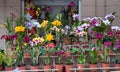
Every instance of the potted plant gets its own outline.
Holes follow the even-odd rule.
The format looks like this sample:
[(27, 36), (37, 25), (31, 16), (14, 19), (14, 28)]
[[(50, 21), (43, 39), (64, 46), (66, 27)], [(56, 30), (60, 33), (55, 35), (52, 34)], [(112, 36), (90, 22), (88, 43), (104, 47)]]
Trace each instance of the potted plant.
[[(49, 56), (45, 56), (44, 59), (44, 64), (43, 69), (44, 67), (44, 72), (48, 72), (49, 70), (50, 68), (51, 70), (52, 65), (51, 67), (51, 63), (50, 54)], [(47, 69), (47, 70), (46, 71), (46, 69)]]
[(73, 60), (69, 59), (67, 59), (67, 61), (65, 65), (65, 71), (68, 72), (72, 72), (72, 70), (69, 70), (73, 68)]
[(55, 51), (55, 56), (57, 56), (57, 62), (55, 66), (56, 69), (59, 69), (58, 72), (62, 72), (63, 71), (63, 67), (62, 58), (64, 54), (64, 52), (62, 51), (57, 51), (56, 53)]
[[(120, 43), (118, 42), (116, 42), (114, 48), (115, 46), (115, 51), (116, 55), (114, 59), (111, 60), (115, 63), (114, 66), (116, 67), (120, 67)], [(120, 68), (115, 69), (119, 71), (120, 69)]]
[(87, 60), (87, 54), (86, 54), (83, 52), (81, 52), (78, 57), (77, 60), (77, 65), (76, 65), (79, 70), (80, 68), (80, 70), (77, 71), (80, 72), (84, 72), (84, 70), (81, 70), (81, 68), (85, 68), (85, 67)]
[(4, 61), (5, 66), (5, 70), (7, 71), (11, 71), (16, 67), (14, 66), (16, 62), (16, 58), (13, 58), (13, 54), (11, 54), (5, 53), (3, 61)]
[(0, 72), (3, 68), (3, 66), (4, 54), (3, 50), (0, 49)]
[[(90, 59), (90, 62), (89, 67), (92, 68), (97, 68), (98, 58), (98, 52), (94, 46), (89, 52), (89, 55), (88, 55)], [(93, 72), (97, 70), (91, 70)]]
[[(107, 51), (111, 44), (111, 42), (110, 41), (106, 41), (105, 43), (104, 41), (104, 46), (103, 51), (100, 55), (102, 63), (101, 66), (104, 67), (109, 67), (110, 65), (108, 60), (109, 54), (109, 52)], [(106, 71), (108, 71), (107, 68)]]
[(43, 47), (42, 46), (42, 45), (44, 41), (43, 37), (36, 37), (31, 40), (33, 41), (30, 41), (30, 47), (31, 45), (30, 49), (31, 59), (32, 60), (31, 69), (39, 69), (39, 59), (41, 54), (42, 56), (42, 50), (40, 50), (45, 48)]

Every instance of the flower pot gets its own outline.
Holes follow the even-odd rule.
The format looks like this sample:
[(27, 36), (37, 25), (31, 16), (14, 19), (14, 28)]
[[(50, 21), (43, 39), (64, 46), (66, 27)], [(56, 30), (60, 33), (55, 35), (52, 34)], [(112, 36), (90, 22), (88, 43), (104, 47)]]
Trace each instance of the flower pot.
[(57, 64), (56, 63), (55, 68), (59, 70), (56, 72), (62, 72), (63, 70), (63, 64)]
[(106, 72), (107, 72), (109, 71), (110, 70), (105, 68), (110, 67), (110, 64), (107, 64), (103, 63), (102, 62), (101, 67), (105, 69), (102, 69)]
[(63, 40), (65, 45), (67, 45), (71, 44), (71, 37), (64, 37), (64, 39)]
[(89, 46), (89, 42), (82, 42), (83, 49), (84, 48), (88, 48)]
[(73, 65), (65, 65), (65, 71), (68, 72), (72, 72), (72, 70), (69, 70), (73, 68)]
[[(38, 65), (34, 66), (32, 65), (30, 69), (33, 70), (37, 70), (41, 67)], [(38, 72), (39, 72), (39, 71), (38, 70)]]
[(44, 71), (45, 72), (49, 72), (49, 70), (50, 70), (52, 66), (50, 65), (45, 65), (44, 67), (43, 65)]
[[(114, 67), (120, 67), (120, 64), (114, 64)], [(116, 71), (120, 71), (120, 68), (116, 68)]]
[(97, 68), (97, 64), (89, 64), (89, 68), (91, 68), (91, 72), (96, 72), (96, 69), (93, 68)]
[(15, 67), (13, 66), (11, 67), (5, 67), (5, 71), (11, 71), (15, 69)]
[(27, 66), (25, 65), (21, 66), (18, 66), (19, 70), (26, 70)]
[(31, 54), (30, 56), (30, 53), (24, 53), (24, 58), (30, 58)]
[(81, 68), (85, 68), (85, 65), (83, 64), (78, 64), (76, 65), (79, 70), (76, 72), (83, 72), (85, 71)]
[(79, 44), (80, 46), (80, 42), (73, 42), (72, 44), (75, 46), (73, 47), (80, 48)]
[(0, 71), (2, 71), (3, 67), (2, 64), (0, 67)]
[(69, 51), (67, 51), (63, 54), (65, 54), (65, 57), (70, 57), (71, 56), (71, 52)]

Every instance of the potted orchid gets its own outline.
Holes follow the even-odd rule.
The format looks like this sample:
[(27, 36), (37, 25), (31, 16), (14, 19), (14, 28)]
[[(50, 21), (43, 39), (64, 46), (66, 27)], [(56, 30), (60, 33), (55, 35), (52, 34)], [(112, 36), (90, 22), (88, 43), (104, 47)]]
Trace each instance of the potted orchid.
[(45, 39), (46, 44), (45, 48), (45, 52), (44, 63), (44, 69), (51, 69), (51, 65), (50, 62), (51, 64), (50, 59), (51, 61), (50, 57), (51, 53), (55, 46), (56, 45), (52, 42), (50, 41), (54, 40), (54, 36), (50, 33), (48, 34), (46, 34)]
[[(86, 52), (80, 52), (80, 53), (77, 59), (77, 67), (78, 69), (81, 68), (85, 68), (85, 66), (87, 62), (87, 54), (84, 53)], [(78, 70), (80, 71), (85, 71), (83, 70)]]
[[(97, 68), (98, 58), (98, 52), (96, 48), (94, 47), (89, 51), (89, 55), (88, 55), (90, 59), (90, 62), (89, 67), (92, 68)], [(97, 70), (93, 70), (91, 71), (95, 71)]]
[[(105, 43), (104, 41), (104, 46), (103, 51), (100, 55), (102, 64), (100, 65), (103, 67), (109, 67), (110, 66), (109, 62), (110, 62), (108, 58), (109, 58), (109, 54), (108, 49), (109, 49), (111, 45), (111, 41), (106, 41)], [(106, 70), (107, 72), (107, 69)]]
[(57, 64), (55, 66), (57, 70), (58, 68), (60, 72), (62, 72), (63, 68), (63, 65), (61, 61), (62, 61), (62, 56), (63, 58), (64, 52), (62, 51), (57, 51), (56, 53), (55, 51), (55, 56), (57, 56)]
[[(16, 49), (15, 53), (16, 51), (17, 57), (18, 67), (22, 67), (26, 67), (24, 60), (24, 52), (25, 50), (23, 42), (24, 43), (25, 29), (26, 28), (22, 25), (19, 26), (19, 25), (15, 27), (15, 33), (17, 34), (16, 45), (17, 45)], [(26, 68), (24, 68), (24, 69), (25, 69)]]
[[(120, 53), (120, 41), (119, 43), (120, 38), (115, 44), (114, 46), (116, 55), (116, 58), (114, 60), (115, 65), (113, 66), (118, 67), (120, 66), (120, 55), (119, 57)], [(118, 70), (119, 70), (119, 69), (118, 68)]]
[(32, 62), (32, 63), (31, 66), (32, 64), (31, 69), (39, 69), (39, 61), (40, 55), (42, 55), (41, 49), (43, 49), (42, 45), (44, 41), (43, 37), (36, 37), (32, 39), (33, 40), (29, 42), (31, 49), (30, 47), (30, 51)]

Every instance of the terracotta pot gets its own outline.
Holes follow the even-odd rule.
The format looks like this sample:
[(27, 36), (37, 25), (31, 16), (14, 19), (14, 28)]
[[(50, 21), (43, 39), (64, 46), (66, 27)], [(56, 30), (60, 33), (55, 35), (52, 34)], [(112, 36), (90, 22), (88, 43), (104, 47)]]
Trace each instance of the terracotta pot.
[(0, 71), (2, 71), (3, 67), (2, 64), (0, 67)]
[(31, 54), (30, 56), (30, 53), (24, 53), (24, 58), (30, 58)]
[(69, 70), (73, 68), (73, 65), (65, 65), (65, 71), (68, 72), (72, 72), (72, 70)]
[(101, 66), (102, 67), (105, 69), (102, 69), (106, 72), (110, 71), (108, 70), (110, 69), (106, 69), (105, 67), (110, 67), (110, 64), (108, 64), (102, 63)]
[(89, 46), (89, 42), (82, 42), (83, 49), (84, 48), (88, 48)]
[(93, 68), (98, 68), (97, 67), (97, 64), (89, 64), (89, 68), (92, 68), (91, 71), (92, 72), (96, 72), (97, 70)]
[(15, 67), (13, 66), (11, 67), (5, 67), (5, 71), (11, 71), (15, 69)]
[(73, 43), (74, 47), (79, 48), (81, 47), (77, 45), (80, 45), (80, 42), (73, 42), (72, 45)]
[(71, 43), (71, 37), (64, 37), (64, 39), (63, 40), (66, 45), (72, 44)]
[(56, 63), (55, 68), (59, 70), (56, 72), (63, 72), (63, 64), (57, 64)]
[(75, 65), (78, 66), (76, 67), (80, 69), (76, 72), (83, 72), (85, 71), (81, 68), (85, 68), (85, 65), (83, 64), (79, 64)]
[(50, 65), (46, 65), (48, 66), (43, 66), (44, 70), (44, 72), (49, 72), (49, 68), (50, 70), (52, 66)]
[(18, 66), (19, 70), (26, 70), (27, 66), (25, 65), (23, 66)]
[(71, 56), (71, 52), (69, 51), (67, 51), (63, 54), (65, 54), (65, 57), (70, 57)]
[(31, 66), (31, 70), (37, 70), (41, 67), (38, 65), (36, 66)]
[[(114, 67), (120, 67), (120, 64), (114, 64)], [(120, 68), (116, 68), (116, 71), (120, 71)]]

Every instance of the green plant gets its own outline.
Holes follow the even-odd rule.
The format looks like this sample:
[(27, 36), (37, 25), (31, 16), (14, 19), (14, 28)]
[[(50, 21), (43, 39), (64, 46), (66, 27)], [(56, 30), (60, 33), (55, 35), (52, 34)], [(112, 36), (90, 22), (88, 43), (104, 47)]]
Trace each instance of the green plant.
[(9, 67), (14, 66), (16, 62), (16, 58), (15, 57), (14, 59), (12, 54), (4, 54), (4, 60), (3, 60), (6, 66)]
[(3, 63), (4, 57), (4, 55), (0, 50), (0, 67)]
[(109, 54), (106, 47), (105, 47), (102, 54), (100, 55), (102, 62), (103, 63), (107, 63), (107, 59), (109, 55)]
[(44, 61), (45, 65), (50, 65), (51, 61), (50, 60), (50, 56), (46, 57), (45, 56)]
[(89, 52), (90, 62), (92, 64), (96, 64), (98, 61), (98, 51), (96, 50), (92, 50)]
[(82, 52), (79, 56), (77, 60), (78, 63), (81, 64), (86, 64), (87, 60), (87, 55)]
[(17, 52), (17, 59), (18, 65), (22, 66), (25, 65), (24, 58), (24, 52), (20, 50)]
[(39, 65), (39, 58), (43, 53), (43, 49), (45, 49), (41, 46), (37, 47), (32, 47), (30, 50), (30, 52), (32, 60), (32, 65)]
[(78, 52), (79, 52), (79, 48), (74, 47), (73, 46), (71, 51), (73, 55), (74, 54)]
[(72, 65), (73, 64), (73, 60), (72, 59), (68, 59), (66, 63), (69, 65)]

